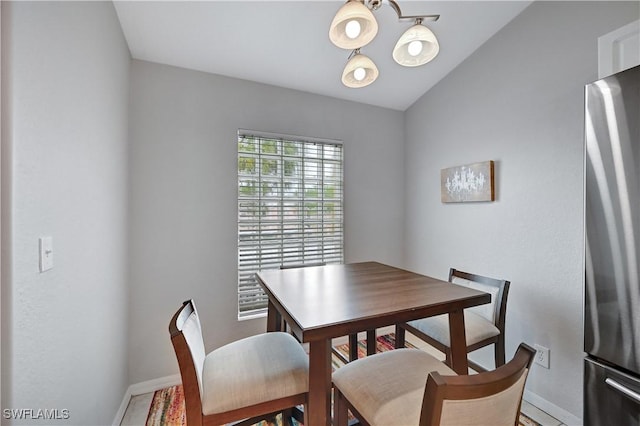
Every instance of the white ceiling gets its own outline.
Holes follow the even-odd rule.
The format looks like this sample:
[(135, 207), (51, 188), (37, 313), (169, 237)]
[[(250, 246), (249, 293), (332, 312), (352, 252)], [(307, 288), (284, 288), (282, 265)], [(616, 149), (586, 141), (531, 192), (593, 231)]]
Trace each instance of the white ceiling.
[(361, 50), (375, 62), (380, 72), (378, 79), (366, 88), (350, 89), (342, 85), (340, 78), (350, 52), (334, 46), (328, 38), (329, 25), (336, 12), (344, 2), (339, 0), (298, 1), (226, 1), (114, 1), (116, 10), (133, 58), (243, 79), (404, 111), (422, 95), (531, 3), (531, 1), (436, 1), (397, 0), (404, 15), (441, 14), (440, 21), (426, 23), (437, 36), (440, 44), (440, 53), (433, 61), (421, 67), (405, 68), (395, 63), (390, 55), (398, 38), (413, 23), (399, 20), (387, 1), (374, 13), (379, 25), (378, 36)]

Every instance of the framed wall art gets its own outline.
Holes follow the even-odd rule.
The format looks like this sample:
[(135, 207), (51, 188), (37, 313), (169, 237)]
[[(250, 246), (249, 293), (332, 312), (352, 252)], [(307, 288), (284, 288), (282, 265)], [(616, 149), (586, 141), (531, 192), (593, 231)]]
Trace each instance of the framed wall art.
[(477, 163), (443, 169), (441, 171), (441, 202), (446, 203), (485, 202), (495, 200), (494, 181), (494, 161), (486, 161)]

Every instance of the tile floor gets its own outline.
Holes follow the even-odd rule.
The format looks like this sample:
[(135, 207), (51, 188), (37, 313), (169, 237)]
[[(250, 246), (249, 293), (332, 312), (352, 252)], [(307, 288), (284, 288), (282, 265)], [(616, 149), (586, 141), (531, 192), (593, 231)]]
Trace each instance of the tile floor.
[[(154, 393), (152, 392), (146, 394), (132, 396), (120, 426), (144, 426)], [(526, 401), (523, 401), (522, 408), (522, 412), (529, 417), (543, 426), (564, 426), (563, 423), (541, 410)], [(436, 357), (442, 360), (444, 359), (444, 355), (424, 342), (407, 333), (407, 340), (416, 346)], [(335, 345), (346, 343), (347, 338), (346, 337), (333, 340)], [(388, 329), (383, 329), (379, 330), (379, 334), (393, 332), (392, 328)], [(364, 334), (359, 338), (365, 338)]]
[(145, 426), (146, 421), (153, 397), (154, 392), (138, 395), (132, 397), (125, 412), (125, 414), (121, 422), (121, 426)]

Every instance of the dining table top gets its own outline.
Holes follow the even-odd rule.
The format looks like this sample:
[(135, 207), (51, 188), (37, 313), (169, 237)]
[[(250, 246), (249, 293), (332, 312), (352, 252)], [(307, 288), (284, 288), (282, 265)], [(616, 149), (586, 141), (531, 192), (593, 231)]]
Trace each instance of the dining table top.
[(489, 294), (434, 278), (376, 262), (362, 262), (276, 270), (262, 270), (257, 273), (257, 278), (277, 310), (283, 313), (294, 334), (303, 342), (319, 339), (343, 336), (353, 331), (381, 327), (415, 319), (427, 317), (490, 302)]

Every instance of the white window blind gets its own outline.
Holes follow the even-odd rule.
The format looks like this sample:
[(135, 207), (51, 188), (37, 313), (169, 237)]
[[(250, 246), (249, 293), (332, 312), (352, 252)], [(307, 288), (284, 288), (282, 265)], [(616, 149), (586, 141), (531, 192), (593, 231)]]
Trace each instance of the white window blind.
[(321, 141), (307, 141), (292, 137), (279, 137), (251, 132), (238, 131), (238, 317), (246, 317), (266, 312), (267, 299), (255, 278), (255, 272), (262, 269), (275, 269), (285, 266), (324, 263), (343, 263), (343, 148), (340, 143)]

